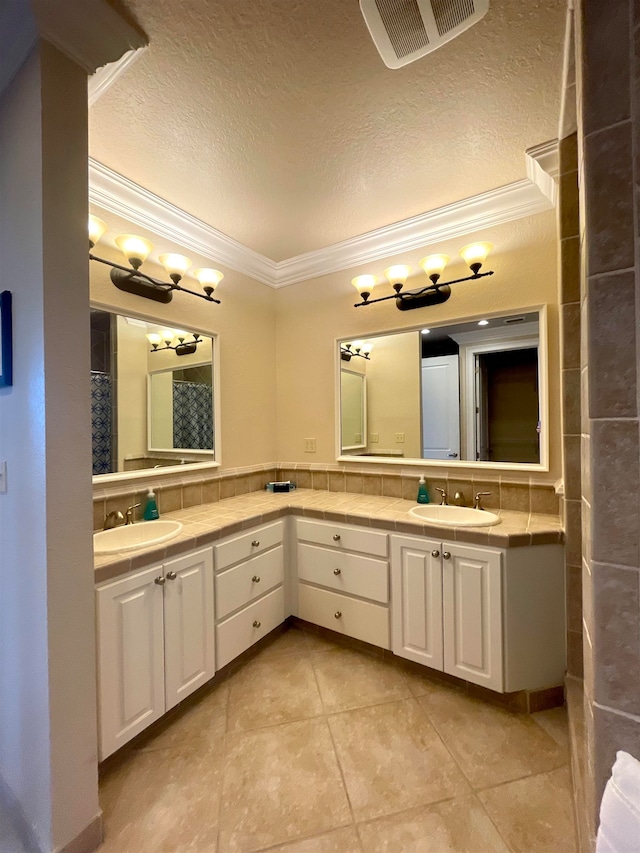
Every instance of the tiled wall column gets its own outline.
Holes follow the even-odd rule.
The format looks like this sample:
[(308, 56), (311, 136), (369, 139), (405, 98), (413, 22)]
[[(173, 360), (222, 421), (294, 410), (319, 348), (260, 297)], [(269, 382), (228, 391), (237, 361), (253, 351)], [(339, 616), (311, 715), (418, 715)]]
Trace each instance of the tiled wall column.
[(639, 306), (640, 265), (636, 260), (638, 183), (640, 179), (640, 110), (639, 67), (633, 46), (638, 45), (640, 5), (632, 0), (581, 0), (576, 9), (578, 117), (580, 140), (579, 176), (581, 201), (582, 420), (583, 472), (582, 478), (585, 713), (587, 744), (586, 808), (591, 820), (591, 835), (595, 832), (600, 799), (618, 749), (624, 749), (640, 760), (640, 476), (636, 331)]

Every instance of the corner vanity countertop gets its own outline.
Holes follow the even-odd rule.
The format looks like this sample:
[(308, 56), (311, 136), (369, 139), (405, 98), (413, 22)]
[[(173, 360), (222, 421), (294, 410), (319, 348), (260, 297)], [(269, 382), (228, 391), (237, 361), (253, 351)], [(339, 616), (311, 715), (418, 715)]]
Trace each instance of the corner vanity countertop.
[(167, 543), (143, 549), (94, 557), (95, 582), (99, 583), (212, 543), (221, 538), (291, 514), (311, 518), (376, 528), (392, 532), (502, 548), (519, 547), (542, 544), (559, 544), (565, 541), (560, 517), (495, 509), (502, 522), (492, 527), (447, 527), (425, 523), (408, 514), (415, 502), (395, 498), (305, 489), (298, 489), (288, 493), (255, 492), (166, 514), (161, 517), (182, 521), (183, 529), (179, 535)]

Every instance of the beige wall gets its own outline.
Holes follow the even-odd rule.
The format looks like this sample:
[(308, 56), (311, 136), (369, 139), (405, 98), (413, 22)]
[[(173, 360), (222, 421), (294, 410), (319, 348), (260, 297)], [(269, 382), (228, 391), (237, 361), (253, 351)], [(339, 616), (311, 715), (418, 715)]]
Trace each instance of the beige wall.
[[(354, 339), (372, 336), (379, 332), (449, 322), (494, 312), (507, 313), (540, 304), (547, 304), (549, 329), (550, 473), (535, 475), (538, 480), (555, 481), (561, 474), (560, 404), (560, 369), (558, 343), (557, 234), (555, 211), (545, 213), (394, 257), (281, 289), (276, 292), (278, 344), (277, 371), (277, 459), (294, 463), (330, 463), (335, 461), (335, 410), (336, 338)], [(442, 305), (400, 313), (391, 301), (368, 307), (353, 308), (357, 295), (349, 280), (358, 273), (372, 272), (382, 276), (382, 270), (392, 262), (406, 262), (417, 268), (417, 261), (427, 253), (444, 252), (454, 258), (465, 243), (480, 239), (493, 241), (495, 248), (490, 260), (493, 277), (453, 286), (450, 300)], [(450, 265), (448, 276), (458, 277), (466, 273), (461, 261)], [(317, 439), (317, 453), (304, 452), (304, 438)], [(390, 293), (389, 286), (379, 285), (373, 296)], [(411, 288), (425, 279), (410, 278), (406, 287)]]
[[(221, 441), (217, 457), (223, 469), (272, 462), (276, 459), (276, 377), (275, 308), (276, 294), (272, 289), (236, 272), (222, 268), (225, 276), (216, 293), (222, 304), (217, 305), (189, 295), (177, 293), (170, 304), (165, 305), (120, 291), (111, 284), (108, 267), (94, 262), (90, 269), (92, 302), (106, 309), (130, 316), (144, 316), (172, 328), (185, 328), (219, 336)], [(122, 262), (122, 256), (114, 250), (100, 244), (94, 250), (96, 254)], [(143, 268), (151, 275), (166, 280), (165, 270), (148, 261)], [(212, 266), (212, 260), (190, 254), (195, 266)], [(184, 285), (196, 289), (200, 286), (193, 280), (187, 280)], [(109, 223), (109, 215), (102, 213), (102, 217)], [(134, 233), (145, 233), (136, 228)]]

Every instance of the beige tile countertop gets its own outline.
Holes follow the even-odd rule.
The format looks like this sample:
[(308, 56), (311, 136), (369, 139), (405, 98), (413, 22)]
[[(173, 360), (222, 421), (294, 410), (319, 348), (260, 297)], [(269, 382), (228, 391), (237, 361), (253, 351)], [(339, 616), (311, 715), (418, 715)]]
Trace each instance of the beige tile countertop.
[(255, 492), (164, 514), (163, 518), (179, 520), (184, 526), (180, 534), (169, 542), (139, 550), (94, 557), (95, 581), (99, 583), (212, 543), (221, 538), (290, 514), (387, 530), (394, 532), (503, 548), (562, 543), (564, 538), (561, 522), (557, 516), (535, 514), (495, 509), (502, 521), (493, 527), (450, 527), (424, 523), (408, 514), (416, 502), (394, 498), (303, 489), (288, 493)]

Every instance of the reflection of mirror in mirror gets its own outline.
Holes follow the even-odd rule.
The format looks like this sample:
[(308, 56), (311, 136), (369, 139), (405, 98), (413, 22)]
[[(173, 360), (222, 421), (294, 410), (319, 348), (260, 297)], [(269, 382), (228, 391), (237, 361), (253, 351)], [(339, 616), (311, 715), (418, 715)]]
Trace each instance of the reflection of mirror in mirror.
[(105, 474), (214, 460), (214, 440), (212, 348), (213, 342), (210, 337), (174, 330), (155, 322), (126, 317), (95, 309), (91, 309), (91, 386), (93, 474)]
[(362, 450), (366, 448), (365, 436), (367, 431), (366, 420), (366, 378), (363, 373), (353, 369), (343, 367), (341, 371), (341, 391), (342, 435), (343, 451)]
[[(478, 319), (453, 325), (385, 334), (365, 339), (364, 343), (373, 347), (370, 361), (359, 359), (356, 371), (366, 386), (367, 421), (361, 443), (355, 440), (353, 379), (347, 379), (344, 364), (340, 373), (341, 403), (341, 454), (356, 456), (479, 462), (529, 464), (541, 464), (540, 325), (538, 311), (498, 318)], [(354, 360), (348, 364), (353, 377)]]

